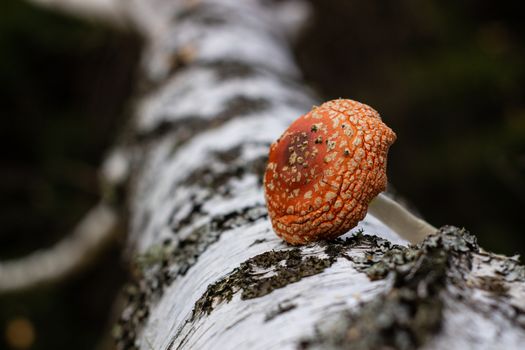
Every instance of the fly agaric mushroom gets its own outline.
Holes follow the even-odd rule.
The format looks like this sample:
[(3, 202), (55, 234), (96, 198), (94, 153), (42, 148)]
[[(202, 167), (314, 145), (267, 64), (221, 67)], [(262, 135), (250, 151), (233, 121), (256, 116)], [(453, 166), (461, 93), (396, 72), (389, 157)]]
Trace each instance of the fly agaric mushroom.
[(396, 139), (395, 133), (383, 123), (377, 111), (364, 104), (349, 99), (338, 99), (323, 104), (295, 120), (279, 139), (271, 145), (268, 163), (264, 178), (265, 196), (270, 217), (275, 233), (291, 244), (302, 244), (313, 241), (338, 237), (357, 225), (365, 216), (368, 210), (403, 237), (414, 243), (436, 231), (434, 227), (413, 215), (400, 205), (382, 194), (387, 184), (386, 169), (388, 149)]

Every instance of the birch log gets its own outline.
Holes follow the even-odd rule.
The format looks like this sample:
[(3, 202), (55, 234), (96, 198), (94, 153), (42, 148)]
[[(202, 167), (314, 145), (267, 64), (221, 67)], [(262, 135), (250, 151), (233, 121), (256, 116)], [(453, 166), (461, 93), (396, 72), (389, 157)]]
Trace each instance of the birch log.
[(136, 283), (128, 287), (128, 301), (115, 332), (119, 349), (208, 349), (379, 348), (495, 348), (518, 349), (525, 343), (525, 269), (514, 259), (483, 252), (470, 234), (457, 228), (445, 227), (416, 247), (412, 247), (370, 215), (355, 229), (340, 240), (297, 247), (288, 246), (275, 236), (266, 215), (261, 182), (269, 144), (278, 137), (290, 122), (319, 102), (302, 82), (290, 49), (291, 42), (308, 11), (303, 2), (203, 0), (196, 2), (157, 1), (147, 4), (164, 28), (144, 56), (144, 67), (153, 88), (142, 100), (137, 110), (131, 151), (130, 216), (129, 251), (136, 255), (138, 270)]
[(521, 349), (525, 343), (525, 270), (516, 259), (484, 252), (466, 230), (446, 226), (414, 248), (371, 215), (341, 239), (293, 248), (276, 237), (268, 220), (263, 197), (262, 180), (269, 144), (280, 135), (289, 123), (319, 102), (303, 83), (291, 51), (292, 42), (309, 12), (303, 1), (227, 0), (174, 1), (162, 0), (132, 0), (126, 11), (147, 40), (143, 60), (143, 85), (149, 87), (137, 107), (128, 143), (119, 150), (115, 168), (128, 169), (129, 234), (126, 247), (137, 276), (126, 289), (126, 304), (114, 332), (118, 349), (294, 349), (298, 348), (407, 349)]

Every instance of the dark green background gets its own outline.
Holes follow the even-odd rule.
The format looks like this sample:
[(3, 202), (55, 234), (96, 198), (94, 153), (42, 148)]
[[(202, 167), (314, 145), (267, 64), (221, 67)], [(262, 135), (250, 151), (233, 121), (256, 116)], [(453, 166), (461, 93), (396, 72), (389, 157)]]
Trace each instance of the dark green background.
[(483, 247), (505, 254), (525, 253), (525, 238), (521, 221), (525, 207), (525, 24), (519, 2), (447, 1), (355, 1), (328, 0), (313, 2), (317, 16), (298, 48), (298, 56), (307, 78), (327, 98), (350, 97), (369, 104), (378, 110), (386, 123), (394, 129), (398, 137), (389, 154), (389, 179), (400, 194), (405, 197), (434, 225), (450, 224), (466, 228), (478, 236)]
[[(398, 138), (390, 153), (389, 178), (399, 193), (404, 196), (434, 225), (451, 224), (465, 227), (478, 236), (483, 248), (506, 254), (525, 253), (525, 239), (520, 221), (525, 201), (525, 28), (519, 1), (482, 2), (478, 1), (362, 1), (325, 0), (314, 2), (315, 17), (295, 50), (308, 82), (326, 99), (342, 97), (357, 99), (379, 110), (387, 124), (396, 131)], [(98, 198), (97, 167), (128, 114), (140, 44), (136, 37), (93, 23), (85, 23), (34, 8), (18, 0), (3, 0), (0, 6), (0, 101), (1, 113), (0, 144), (0, 259), (7, 259), (51, 244), (60, 239)], [(110, 329), (112, 300), (127, 274), (120, 265), (118, 247), (112, 247), (98, 264), (82, 275), (53, 287), (19, 295), (0, 298), (0, 349), (7, 348), (4, 338), (5, 324), (15, 317), (25, 317), (33, 323), (36, 333), (35, 349), (92, 349)]]
[[(95, 23), (86, 23), (35, 8), (20, 0), (1, 0), (0, 5), (0, 106), (1, 110), (0, 149), (0, 259), (12, 258), (52, 244), (69, 232), (82, 216), (99, 198), (97, 170), (105, 152), (111, 145), (130, 108), (126, 101), (133, 88), (135, 70), (139, 49), (139, 40), (130, 34), (119, 33)], [(33, 349), (93, 349), (110, 327), (111, 313), (116, 292), (127, 276), (119, 260), (120, 249), (116, 245), (107, 251), (99, 262), (85, 273), (58, 285), (27, 293), (0, 298), (0, 349), (10, 349), (5, 342), (5, 328), (8, 321), (16, 317), (24, 317), (32, 322), (36, 333), (36, 339)]]

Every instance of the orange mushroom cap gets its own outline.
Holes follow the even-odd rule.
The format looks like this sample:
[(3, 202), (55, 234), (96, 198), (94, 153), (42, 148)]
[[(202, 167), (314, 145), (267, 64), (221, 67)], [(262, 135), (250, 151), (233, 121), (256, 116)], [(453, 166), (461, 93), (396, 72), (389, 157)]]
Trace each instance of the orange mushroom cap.
[(268, 163), (264, 178), (265, 195), (270, 219), (275, 232), (286, 241), (293, 244), (303, 244), (311, 241), (334, 238), (345, 233), (365, 217), (370, 201), (387, 187), (386, 169), (388, 149), (396, 139), (395, 133), (383, 123), (377, 111), (366, 105), (349, 99), (339, 99), (327, 102), (298, 118), (270, 148)]

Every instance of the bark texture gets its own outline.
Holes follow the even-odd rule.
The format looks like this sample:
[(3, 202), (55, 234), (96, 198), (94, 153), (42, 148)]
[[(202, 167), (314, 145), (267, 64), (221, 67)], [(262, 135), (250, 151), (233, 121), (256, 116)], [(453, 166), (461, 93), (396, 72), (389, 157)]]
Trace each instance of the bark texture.
[(141, 99), (127, 144), (118, 153), (116, 169), (129, 169), (129, 235), (127, 249), (136, 267), (136, 280), (126, 288), (127, 302), (114, 333), (119, 349), (256, 349), (333, 348), (376, 349), (392, 347), (401, 349), (492, 348), (519, 349), (525, 342), (525, 270), (516, 259), (493, 255), (480, 249), (473, 236), (461, 229), (447, 226), (414, 248), (370, 214), (359, 226), (338, 240), (291, 247), (275, 236), (268, 219), (263, 197), (262, 178), (269, 146), (293, 120), (319, 102), (302, 81), (289, 48), (309, 10), (301, 1), (228, 0), (203, 0), (199, 1), (133, 0), (128, 10), (149, 41), (142, 60), (147, 91)]

